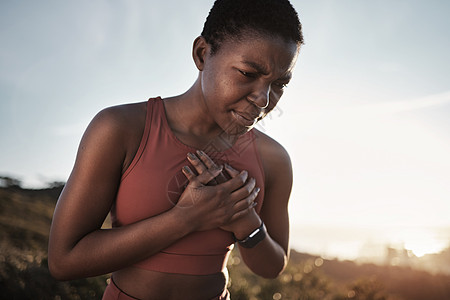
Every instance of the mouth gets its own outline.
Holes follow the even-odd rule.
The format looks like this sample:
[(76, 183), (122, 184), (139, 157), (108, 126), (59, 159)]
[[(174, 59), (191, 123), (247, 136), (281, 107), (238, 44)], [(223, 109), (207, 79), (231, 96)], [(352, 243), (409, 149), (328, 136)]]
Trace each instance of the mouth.
[(254, 125), (257, 121), (257, 117), (253, 117), (242, 112), (238, 112), (233, 110), (231, 113), (238, 123), (246, 127), (250, 127)]

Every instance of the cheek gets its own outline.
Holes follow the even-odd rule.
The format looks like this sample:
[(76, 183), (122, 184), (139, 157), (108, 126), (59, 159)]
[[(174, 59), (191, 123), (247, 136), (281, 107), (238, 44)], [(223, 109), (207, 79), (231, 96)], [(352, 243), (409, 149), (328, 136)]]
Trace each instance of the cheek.
[(202, 73), (202, 90), (206, 97), (210, 96), (208, 95), (212, 95), (215, 97), (223, 93), (224, 89), (226, 92), (226, 87), (230, 85), (222, 78), (224, 77), (220, 75), (220, 71), (216, 71), (208, 69)]
[(205, 98), (211, 98), (218, 105), (229, 104), (233, 102), (237, 101), (245, 97), (248, 92), (245, 87), (243, 87), (236, 82), (231, 79), (224, 76), (223, 78), (216, 78), (213, 80), (206, 78), (204, 81), (203, 90)]
[(229, 104), (235, 101), (241, 100), (251, 93), (251, 87), (249, 84), (243, 83), (238, 74), (231, 68), (223, 68), (218, 64), (211, 64), (202, 71), (201, 79), (202, 91), (206, 101), (215, 103), (215, 105), (222, 105)]

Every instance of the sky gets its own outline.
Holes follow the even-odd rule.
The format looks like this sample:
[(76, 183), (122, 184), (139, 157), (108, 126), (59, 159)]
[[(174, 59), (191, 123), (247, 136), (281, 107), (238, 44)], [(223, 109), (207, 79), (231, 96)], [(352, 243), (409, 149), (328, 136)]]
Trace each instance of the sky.
[[(363, 254), (365, 248), (404, 247), (419, 255), (438, 251), (450, 245), (450, 75), (449, 1), (385, 0), (373, 1), (351, 0), (292, 0), (303, 25), (305, 41), (292, 80), (276, 110), (256, 127), (279, 141), (290, 152), (294, 173), (294, 184), (290, 205), (292, 245), (296, 250), (349, 259)], [(124, 1), (33, 1), (0, 1), (0, 174), (19, 178), (27, 187), (41, 187), (50, 181), (66, 181), (73, 165), (79, 141), (87, 125), (99, 110), (112, 105), (142, 101), (155, 96), (167, 97), (182, 93), (192, 85), (197, 75), (191, 56), (192, 41), (199, 35), (212, 1)]]

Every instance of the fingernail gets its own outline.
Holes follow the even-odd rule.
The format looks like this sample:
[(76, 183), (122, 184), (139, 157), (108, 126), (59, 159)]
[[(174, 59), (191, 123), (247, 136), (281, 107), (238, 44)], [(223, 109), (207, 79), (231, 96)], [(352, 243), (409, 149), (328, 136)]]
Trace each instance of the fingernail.
[(189, 159), (195, 159), (196, 157), (193, 153), (190, 152), (187, 154), (188, 158)]
[(256, 193), (259, 193), (261, 189), (258, 187), (256, 189)]
[(195, 151), (200, 155), (202, 156), (206, 154), (202, 151), (200, 150), (199, 150)]
[(253, 202), (252, 207), (253, 208), (257, 206), (257, 202)]
[(190, 170), (188, 166), (183, 166), (182, 169), (182, 171), (186, 173), (190, 173)]

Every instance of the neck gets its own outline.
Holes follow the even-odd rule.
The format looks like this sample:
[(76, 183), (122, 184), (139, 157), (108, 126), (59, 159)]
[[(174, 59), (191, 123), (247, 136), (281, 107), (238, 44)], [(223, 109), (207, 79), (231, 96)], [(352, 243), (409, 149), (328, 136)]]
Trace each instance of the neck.
[(232, 136), (224, 132), (210, 115), (208, 109), (203, 100), (200, 83), (197, 80), (191, 88), (183, 94), (175, 97), (165, 99), (164, 102), (168, 123), (172, 130), (179, 140), (187, 145), (200, 149), (213, 148), (217, 151), (221, 151), (231, 147), (239, 136)]

